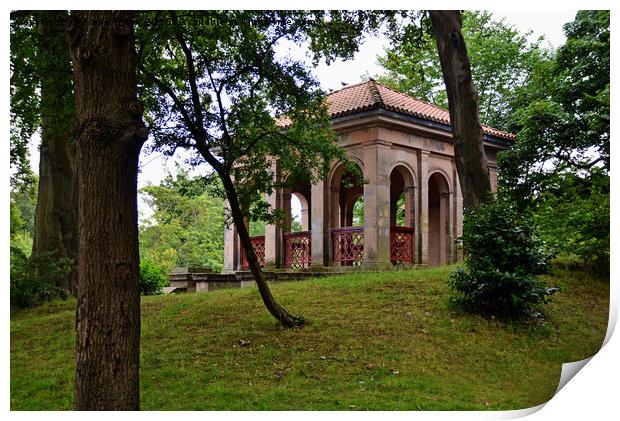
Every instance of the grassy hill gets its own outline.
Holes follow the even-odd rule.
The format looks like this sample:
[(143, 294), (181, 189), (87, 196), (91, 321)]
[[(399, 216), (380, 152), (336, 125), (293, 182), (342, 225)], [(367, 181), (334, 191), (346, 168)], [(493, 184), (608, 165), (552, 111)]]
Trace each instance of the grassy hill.
[[(374, 410), (519, 409), (547, 402), (557, 387), (562, 363), (582, 359), (598, 352), (606, 331), (610, 285), (581, 273), (560, 272), (545, 278), (549, 285), (560, 285), (562, 290), (544, 310), (545, 320), (514, 325), (461, 312), (450, 304), (447, 280), (451, 268), (368, 274), (354, 274), (333, 278), (273, 284), (273, 293), (290, 311), (308, 318), (311, 324), (300, 330), (281, 330), (263, 307), (256, 288), (222, 290), (206, 293), (142, 298), (141, 400), (143, 410), (198, 410), (202, 409), (275, 410), (313, 409)], [(20, 312), (11, 317), (11, 410), (71, 409), (73, 398), (75, 301), (70, 300)]]

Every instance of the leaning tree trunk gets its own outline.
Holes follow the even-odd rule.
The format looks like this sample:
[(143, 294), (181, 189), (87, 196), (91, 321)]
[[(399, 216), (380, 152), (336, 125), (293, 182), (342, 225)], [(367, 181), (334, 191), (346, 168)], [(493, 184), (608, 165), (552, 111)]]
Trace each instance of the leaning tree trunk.
[(133, 14), (127, 11), (89, 11), (75, 13), (68, 22), (67, 32), (74, 69), (76, 109), (76, 130), (79, 202), (78, 288), (76, 321), (77, 351), (75, 408), (79, 410), (139, 410), (139, 363), (140, 317), (139, 264), (137, 218), (137, 175), (139, 152), (148, 134), (142, 120), (142, 108), (137, 100), (136, 55), (134, 47)]
[(280, 306), (272, 295), (257, 257), (252, 245), (248, 230), (245, 223), (237, 193), (231, 178), (227, 173), (221, 174), (220, 174), (229, 203), (233, 221), (238, 233), (241, 245), (246, 255), (252, 275), (257, 284), (262, 299), (264, 304), (270, 313), (286, 328), (303, 326), (305, 323), (305, 319), (301, 317), (291, 315), (281, 306)]
[(75, 169), (75, 143), (73, 139), (75, 105), (72, 93), (72, 75), (69, 55), (62, 23), (67, 20), (67, 11), (43, 11), (36, 14), (39, 25), (40, 47), (39, 63), (41, 76), (40, 85), (41, 140), (39, 170), (39, 180), (35, 218), (33, 254), (44, 255), (53, 261), (68, 259), (72, 260), (71, 269), (57, 284), (66, 294), (76, 294), (76, 280), (77, 274), (74, 263), (77, 256), (77, 175)]
[(443, 76), (447, 92), (452, 133), (455, 143), (455, 157), (465, 209), (477, 208), (482, 202), (486, 201), (491, 190), (490, 176), (483, 143), (483, 134), (479, 116), (477, 95), (471, 74), (470, 64), (464, 40), (461, 31), (461, 15), (459, 11), (430, 11), (430, 16), (439, 55)]

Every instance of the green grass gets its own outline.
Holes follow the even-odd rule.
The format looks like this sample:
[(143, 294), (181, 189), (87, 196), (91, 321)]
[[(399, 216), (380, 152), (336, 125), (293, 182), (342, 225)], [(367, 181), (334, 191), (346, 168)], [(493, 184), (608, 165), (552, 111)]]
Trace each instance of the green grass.
[[(273, 294), (286, 308), (311, 320), (302, 330), (281, 330), (263, 307), (256, 288), (222, 290), (206, 293), (142, 298), (141, 406), (145, 410), (200, 410), (205, 409), (270, 410), (320, 409), (373, 410), (519, 409), (546, 402), (556, 390), (563, 362), (583, 359), (598, 352), (606, 331), (609, 299), (609, 284), (580, 272), (561, 272), (545, 278), (548, 284), (563, 288), (544, 309), (545, 321), (511, 324), (461, 312), (450, 304), (447, 281), (451, 267), (437, 269), (349, 275), (315, 280), (272, 284)], [(11, 317), (11, 410), (71, 409), (73, 400), (75, 301), (65, 301), (17, 313)]]

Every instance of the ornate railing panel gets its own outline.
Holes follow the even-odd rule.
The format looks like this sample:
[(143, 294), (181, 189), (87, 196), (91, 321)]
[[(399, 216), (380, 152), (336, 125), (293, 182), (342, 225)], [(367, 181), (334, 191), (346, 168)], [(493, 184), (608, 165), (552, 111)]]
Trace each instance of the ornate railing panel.
[(401, 227), (393, 226), (390, 230), (390, 261), (395, 264), (400, 263), (414, 263), (414, 228), (410, 227)]
[[(265, 236), (263, 235), (261, 236), (255, 236), (250, 238), (254, 251), (259, 261), (261, 267), (264, 267), (265, 261)], [(243, 248), (241, 248), (241, 265), (243, 270), (249, 269), (249, 263), (245, 252)]]
[(306, 268), (310, 267), (311, 261), (311, 231), (304, 231), (302, 232), (296, 232), (284, 233), (285, 262), (285, 266), (289, 268)]
[(333, 263), (339, 262), (342, 265), (352, 265), (356, 266), (361, 265), (364, 259), (364, 234), (363, 227), (346, 227), (342, 228), (335, 228), (331, 230), (332, 239)]

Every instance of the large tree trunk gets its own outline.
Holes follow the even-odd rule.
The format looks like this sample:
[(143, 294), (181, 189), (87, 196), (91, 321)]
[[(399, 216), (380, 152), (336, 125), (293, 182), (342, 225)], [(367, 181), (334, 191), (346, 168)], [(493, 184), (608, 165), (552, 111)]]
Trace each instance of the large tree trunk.
[(241, 245), (245, 253), (254, 279), (257, 284), (260, 294), (264, 304), (270, 313), (285, 327), (299, 327), (305, 325), (305, 319), (301, 317), (291, 315), (281, 306), (280, 306), (272, 295), (257, 257), (252, 245), (248, 230), (245, 223), (237, 193), (231, 178), (228, 174), (220, 174), (224, 186), (231, 211), (233, 222), (238, 233)]
[(76, 294), (76, 280), (77, 274), (74, 263), (77, 256), (77, 177), (75, 169), (75, 143), (73, 138), (75, 106), (72, 91), (72, 75), (63, 22), (67, 19), (67, 12), (63, 11), (36, 12), (39, 24), (40, 50), (41, 98), (40, 106), (41, 118), (41, 140), (39, 170), (39, 180), (35, 220), (33, 254), (46, 255), (52, 260), (69, 259), (73, 262), (71, 271), (57, 284), (67, 294)]
[(471, 74), (470, 64), (464, 40), (461, 31), (461, 15), (459, 11), (430, 11), (430, 15), (447, 92), (452, 132), (455, 143), (455, 157), (465, 209), (473, 209), (488, 199), (491, 188), (489, 172), (483, 142), (483, 134), (479, 116), (477, 95)]
[(137, 99), (136, 66), (132, 11), (89, 11), (75, 13), (68, 22), (67, 31), (74, 70), (76, 109), (76, 129), (79, 201), (78, 214), (79, 227), (78, 262), (78, 297), (76, 318), (77, 352), (75, 408), (79, 410), (139, 410), (139, 364), (140, 318), (139, 263), (137, 217), (137, 176), (139, 152), (147, 135), (142, 119), (142, 108)]

